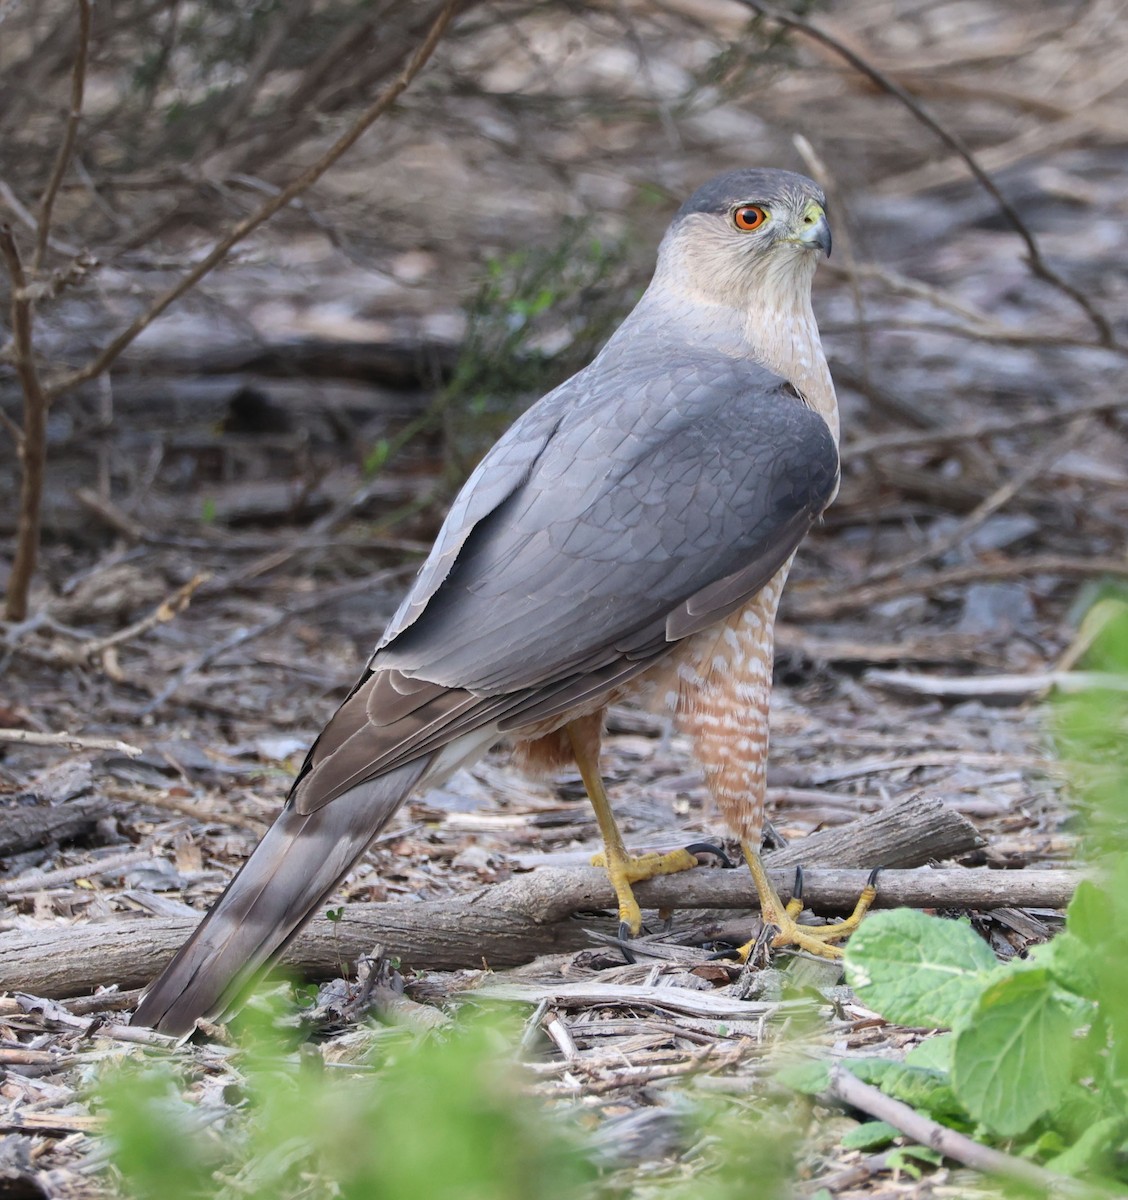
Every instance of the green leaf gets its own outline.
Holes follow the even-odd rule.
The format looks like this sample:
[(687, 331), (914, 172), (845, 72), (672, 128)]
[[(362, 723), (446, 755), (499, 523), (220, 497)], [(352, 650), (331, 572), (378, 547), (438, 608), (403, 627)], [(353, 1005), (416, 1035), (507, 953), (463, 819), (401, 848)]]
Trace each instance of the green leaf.
[(938, 919), (914, 910), (901, 909), (871, 914), (852, 937), (846, 949), (846, 979), (863, 1003), (891, 1021), (910, 1026), (952, 1028), (961, 1024), (998, 965), (992, 952), (966, 922)]
[(967, 1124), (967, 1114), (952, 1088), (946, 1072), (908, 1064), (889, 1059), (861, 1058), (848, 1060), (845, 1065), (861, 1080), (878, 1087), (886, 1094), (949, 1124)]
[(945, 1072), (950, 1071), (955, 1038), (951, 1032), (931, 1035), (905, 1053), (904, 1064)]
[(940, 1166), (943, 1158), (938, 1152), (929, 1148), (916, 1145), (895, 1148), (886, 1158), (886, 1164), (889, 1169), (902, 1171), (914, 1179), (920, 1179), (922, 1175), (918, 1162), (934, 1166)]
[(177, 1078), (167, 1070), (147, 1070), (130, 1063), (119, 1069), (103, 1084), (101, 1097), (105, 1105), (108, 1131), (116, 1165), (128, 1181), (131, 1194), (138, 1200), (187, 1200), (214, 1193), (212, 1174), (217, 1164), (199, 1137), (199, 1124), (192, 1110), (180, 1098)]
[(970, 1114), (999, 1136), (1008, 1137), (1024, 1133), (1038, 1118), (1060, 1105), (1070, 1081), (1075, 1012), (1054, 985), (1050, 971), (1034, 969), (1005, 975), (983, 992), (968, 1024), (957, 1034), (952, 1067), (952, 1082), (956, 1095)]
[(893, 1140), (901, 1135), (899, 1130), (885, 1121), (869, 1121), (856, 1127), (841, 1137), (840, 1147), (847, 1150), (874, 1151), (888, 1146)]
[(1094, 965), (1093, 950), (1075, 934), (1067, 929), (1059, 934), (1050, 942), (1033, 948), (1031, 955), (1033, 961), (1039, 966), (1049, 970), (1057, 984), (1077, 995), (1092, 999), (1100, 998), (1100, 984)]
[(1050, 1159), (1046, 1164), (1050, 1169), (1065, 1175), (1075, 1176), (1085, 1172), (1112, 1173), (1114, 1153), (1128, 1133), (1128, 1118), (1121, 1116), (1104, 1118), (1083, 1131), (1076, 1141), (1061, 1153)]
[(1089, 880), (1080, 880), (1066, 912), (1066, 929), (1088, 947), (1100, 951), (1107, 940), (1110, 898), (1104, 890)]
[(803, 1094), (816, 1095), (828, 1090), (830, 1086), (829, 1066), (825, 1063), (812, 1061), (793, 1064), (782, 1068), (777, 1074), (778, 1082)]

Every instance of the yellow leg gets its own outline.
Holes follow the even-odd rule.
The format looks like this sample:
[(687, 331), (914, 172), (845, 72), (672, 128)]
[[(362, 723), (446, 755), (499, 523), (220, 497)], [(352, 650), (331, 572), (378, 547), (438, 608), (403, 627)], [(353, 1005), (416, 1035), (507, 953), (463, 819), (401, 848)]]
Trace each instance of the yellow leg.
[[(861, 894), (852, 914), (841, 922), (832, 925), (816, 926), (799, 925), (797, 919), (803, 908), (802, 896), (795, 896), (784, 906), (768, 876), (758, 852), (746, 843), (742, 843), (742, 849), (759, 896), (763, 923), (779, 930), (770, 943), (771, 948), (793, 945), (812, 954), (828, 958), (842, 957), (841, 947), (831, 944), (850, 935), (858, 926), (876, 897), (876, 888), (873, 875)], [(738, 949), (737, 953), (741, 961), (747, 961), (755, 946), (755, 941), (750, 941)]]
[(605, 791), (598, 763), (598, 727), (592, 737), (592, 725), (588, 717), (566, 726), (584, 785), (593, 807), (604, 845), (604, 852), (593, 857), (592, 864), (605, 867), (616, 895), (619, 911), (621, 940), (636, 936), (641, 928), (641, 912), (632, 890), (632, 884), (661, 875), (676, 873), (696, 866), (698, 861), (695, 855), (686, 849), (680, 849), (664, 854), (652, 853), (632, 857), (627, 851), (616, 823)]

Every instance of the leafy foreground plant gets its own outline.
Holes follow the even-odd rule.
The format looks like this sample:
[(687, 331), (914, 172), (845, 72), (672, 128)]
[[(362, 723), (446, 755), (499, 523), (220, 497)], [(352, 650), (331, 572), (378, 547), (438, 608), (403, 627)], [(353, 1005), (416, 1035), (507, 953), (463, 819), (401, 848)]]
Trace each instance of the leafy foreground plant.
[(569, 1123), (519, 1095), (511, 1075), (508, 1050), (518, 1038), (478, 1019), (448, 1037), (416, 1038), (406, 1033), (380, 1040), (380, 1063), (354, 1071), (324, 1066), (320, 1057), (281, 1057), (275, 1037), (263, 1037), (248, 1054), (236, 1056), (244, 1079), (244, 1099), (238, 1110), (216, 1104), (210, 1112), (181, 1098), (183, 1082), (169, 1066), (129, 1065), (100, 1088), (116, 1163), (128, 1192), (138, 1200), (184, 1200), (204, 1196), (253, 1198), (340, 1197), (361, 1200), (577, 1200), (593, 1196), (596, 1171)]
[(201, 1078), (193, 1065), (134, 1060), (113, 1070), (98, 1088), (115, 1166), (133, 1200), (246, 1200), (329, 1200), (614, 1200), (788, 1200), (799, 1131), (807, 1119), (807, 1104), (750, 1095), (693, 1097), (680, 1091), (648, 1113), (655, 1118), (639, 1127), (589, 1135), (570, 1107), (556, 1108), (522, 1090), (512, 1057), (521, 1029), (474, 1018), (452, 1033), (420, 1037), (405, 1031), (380, 1031), (372, 1065), (327, 1067), (319, 1054), (288, 1054), (281, 1033), (258, 1016), (247, 1023), (246, 1049), (235, 1051), (228, 1087), (210, 1081), (214, 1100), (187, 1097)]
[[(1065, 930), (1050, 943), (1033, 949), (1028, 958), (1001, 965), (968, 923), (943, 920), (905, 909), (871, 915), (852, 939), (846, 954), (847, 980), (863, 1003), (894, 1023), (950, 1031), (926, 1040), (899, 1061), (854, 1058), (843, 1064), (855, 1075), (945, 1125), (1034, 1161), (1059, 1174), (1077, 1177), (1122, 1195), (1128, 1182), (1128, 842), (1128, 763), (1124, 760), (1128, 719), (1128, 695), (1121, 689), (1128, 672), (1128, 607), (1121, 605), (1092, 648), (1093, 667), (1110, 673), (1109, 685), (1072, 698), (1058, 708), (1060, 740), (1079, 761), (1074, 767), (1090, 812), (1086, 852), (1095, 865), (1094, 880), (1081, 883), (1067, 912)], [(897, 1131), (875, 1122), (858, 1132), (868, 1149), (889, 1142)], [(804, 1091), (825, 1088), (823, 1080), (806, 1077)]]

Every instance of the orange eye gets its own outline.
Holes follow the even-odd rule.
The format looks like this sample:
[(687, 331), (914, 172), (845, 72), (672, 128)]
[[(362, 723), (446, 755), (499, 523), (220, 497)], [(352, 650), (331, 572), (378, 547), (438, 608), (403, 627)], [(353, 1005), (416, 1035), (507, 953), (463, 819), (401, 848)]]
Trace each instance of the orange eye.
[(765, 209), (754, 205), (747, 205), (739, 208), (735, 211), (733, 219), (737, 228), (744, 231), (752, 231), (763, 225), (768, 215)]

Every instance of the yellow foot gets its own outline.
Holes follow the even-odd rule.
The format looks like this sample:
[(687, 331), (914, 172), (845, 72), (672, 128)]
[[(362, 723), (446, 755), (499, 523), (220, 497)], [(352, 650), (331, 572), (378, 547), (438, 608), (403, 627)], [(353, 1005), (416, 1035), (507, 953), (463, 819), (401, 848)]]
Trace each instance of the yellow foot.
[(797, 869), (793, 898), (784, 906), (768, 879), (759, 857), (744, 848), (760, 896), (763, 927), (760, 937), (751, 940), (734, 951), (739, 961), (746, 962), (760, 950), (793, 946), (819, 957), (834, 959), (843, 956), (843, 950), (833, 943), (846, 939), (858, 926), (877, 896), (876, 881), (878, 870), (872, 872), (850, 916), (836, 924), (818, 926), (800, 925), (797, 919), (803, 910), (801, 869)]
[(661, 876), (680, 872), (699, 865), (696, 855), (687, 849), (679, 849), (668, 853), (650, 853), (638, 856), (608, 854), (604, 852), (594, 855), (591, 861), (592, 865), (605, 867), (617, 897), (620, 923), (619, 935), (621, 942), (638, 935), (642, 922), (641, 911), (633, 893), (632, 884)]

